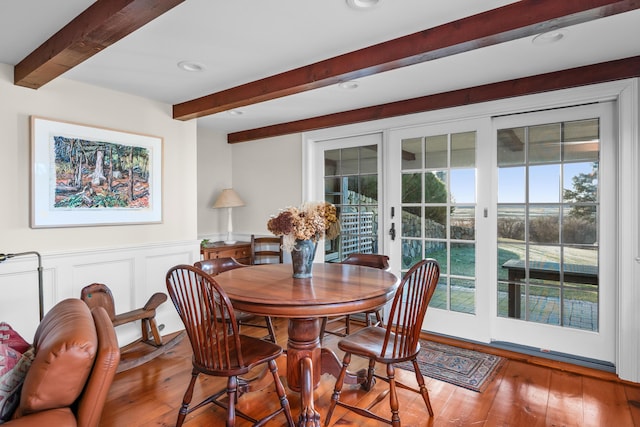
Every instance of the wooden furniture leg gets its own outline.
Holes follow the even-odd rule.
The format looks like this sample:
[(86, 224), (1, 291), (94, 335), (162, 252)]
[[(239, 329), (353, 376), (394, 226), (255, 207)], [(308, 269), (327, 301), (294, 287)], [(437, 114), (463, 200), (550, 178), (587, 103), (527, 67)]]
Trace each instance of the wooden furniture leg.
[[(343, 365), (334, 352), (329, 349), (320, 347), (320, 328), (321, 320), (317, 318), (289, 318), (287, 350), (287, 380), (289, 388), (300, 393), (301, 397), (301, 410), (298, 422), (298, 427), (320, 426), (320, 417), (314, 406), (313, 392), (319, 384), (321, 375), (326, 372), (337, 378)], [(346, 372), (344, 382), (348, 384), (366, 384), (366, 368), (355, 373)]]

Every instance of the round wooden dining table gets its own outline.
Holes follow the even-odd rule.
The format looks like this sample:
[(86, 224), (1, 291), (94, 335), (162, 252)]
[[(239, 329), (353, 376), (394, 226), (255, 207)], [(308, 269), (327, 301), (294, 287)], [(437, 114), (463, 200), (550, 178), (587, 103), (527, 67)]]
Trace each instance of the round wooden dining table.
[[(324, 372), (337, 376), (341, 367), (341, 362), (331, 350), (321, 347), (319, 334), (321, 317), (358, 313), (377, 309), (393, 298), (400, 280), (390, 272), (374, 268), (334, 263), (314, 263), (312, 272), (313, 278), (293, 279), (291, 264), (265, 264), (230, 270), (217, 275), (215, 279), (224, 289), (235, 309), (258, 315), (288, 318), (287, 367), (287, 382), (290, 389), (301, 393), (301, 407), (298, 426), (320, 425), (320, 417), (314, 407), (313, 392)], [(344, 382), (357, 383), (364, 381), (363, 373), (351, 376)]]

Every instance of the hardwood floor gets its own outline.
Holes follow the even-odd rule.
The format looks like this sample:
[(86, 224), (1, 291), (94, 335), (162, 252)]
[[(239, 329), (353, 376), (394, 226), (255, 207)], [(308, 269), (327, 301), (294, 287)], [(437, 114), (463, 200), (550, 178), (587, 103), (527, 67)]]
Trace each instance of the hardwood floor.
[[(481, 394), (437, 380), (425, 377), (435, 415), (430, 419), (419, 395), (399, 389), (401, 419), (404, 426), (580, 426), (609, 427), (640, 426), (640, 386), (612, 380), (612, 375), (577, 367), (571, 372), (569, 366), (500, 351), (500, 355), (511, 357), (502, 367), (490, 386)], [(178, 409), (191, 374), (191, 348), (186, 337), (182, 342), (165, 354), (139, 367), (117, 374), (109, 393), (100, 427), (144, 426), (174, 426)], [(239, 408), (252, 415), (260, 415), (279, 404), (270, 382), (263, 390), (241, 396)], [(186, 417), (185, 427), (224, 426), (224, 410), (209, 404)], [(315, 393), (316, 406), (323, 422), (336, 379), (325, 373)], [(337, 407), (331, 421), (331, 426), (380, 426), (385, 424), (363, 418)], [(194, 394), (194, 402), (223, 387), (226, 380), (200, 376)], [(371, 392), (345, 386), (342, 399), (370, 401), (387, 385), (380, 381)], [(285, 319), (274, 319), (278, 342), (285, 347), (287, 326)], [(295, 421), (298, 417), (299, 399), (296, 393), (287, 390)], [(398, 377), (405, 382), (415, 384), (413, 373), (400, 371)], [(325, 337), (324, 345), (335, 349), (338, 337)], [(375, 409), (386, 416), (388, 411), (388, 403), (385, 399)], [(264, 333), (259, 329), (243, 328), (244, 333), (260, 336)], [(277, 417), (269, 426), (285, 426), (284, 417)], [(358, 368), (367, 365), (354, 356), (351, 367)], [(249, 426), (248, 422), (238, 418), (237, 426)], [(279, 366), (280, 373), (284, 376), (285, 366)]]

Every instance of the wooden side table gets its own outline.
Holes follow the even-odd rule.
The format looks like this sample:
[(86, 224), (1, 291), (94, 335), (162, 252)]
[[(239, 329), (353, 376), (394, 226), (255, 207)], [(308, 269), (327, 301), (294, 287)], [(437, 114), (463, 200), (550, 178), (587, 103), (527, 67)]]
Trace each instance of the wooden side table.
[(229, 245), (222, 242), (215, 242), (213, 243), (209, 243), (201, 247), (201, 253), (204, 260), (228, 257), (233, 257), (240, 263), (249, 265), (251, 262), (251, 246), (250, 242), (238, 242)]

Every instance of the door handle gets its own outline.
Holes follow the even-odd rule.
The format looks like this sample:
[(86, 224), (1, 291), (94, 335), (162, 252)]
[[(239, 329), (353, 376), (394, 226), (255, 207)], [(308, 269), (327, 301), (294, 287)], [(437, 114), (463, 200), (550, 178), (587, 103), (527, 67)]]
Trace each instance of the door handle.
[(395, 224), (396, 223), (392, 223), (389, 232), (390, 237), (391, 235), (391, 240), (395, 240), (396, 235)]

